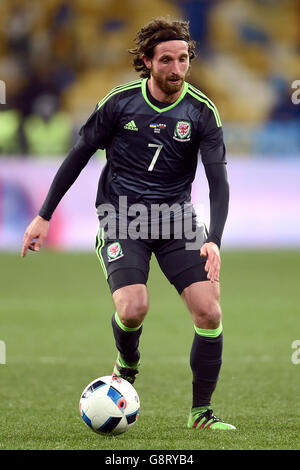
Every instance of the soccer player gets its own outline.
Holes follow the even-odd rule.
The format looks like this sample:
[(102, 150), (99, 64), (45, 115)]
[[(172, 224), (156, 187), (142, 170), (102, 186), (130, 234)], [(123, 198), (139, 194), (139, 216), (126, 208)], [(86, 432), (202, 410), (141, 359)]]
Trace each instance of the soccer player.
[[(214, 415), (211, 406), (211, 399), (218, 380), (222, 359), (223, 332), (219, 299), (220, 246), (228, 211), (229, 189), (221, 121), (216, 107), (210, 99), (186, 80), (195, 51), (195, 44), (190, 37), (188, 22), (163, 18), (156, 18), (143, 27), (136, 35), (136, 47), (130, 50), (135, 70), (140, 73), (140, 79), (117, 87), (101, 100), (90, 117), (80, 130), (80, 138), (61, 165), (53, 181), (42, 208), (25, 232), (22, 256), (29, 250), (39, 251), (48, 233), (50, 219), (58, 203), (76, 179), (93, 154), (100, 148), (106, 150), (107, 162), (100, 176), (96, 204), (100, 225), (96, 240), (96, 251), (110, 288), (115, 307), (112, 324), (118, 354), (113, 373), (133, 383), (140, 366), (139, 341), (149, 303), (147, 285), (150, 257), (154, 253), (163, 272), (181, 296), (193, 320), (195, 333), (190, 355), (190, 364), (193, 376), (192, 391), (193, 400), (187, 423), (189, 429), (236, 429)], [(191, 203), (191, 188), (200, 154), (209, 186), (210, 204), (210, 225), (208, 233), (198, 221)], [(140, 237), (132, 227), (137, 227), (136, 208), (140, 211)], [(168, 221), (161, 210), (159, 214), (151, 209), (170, 208)], [(191, 224), (184, 224), (189, 217)]]

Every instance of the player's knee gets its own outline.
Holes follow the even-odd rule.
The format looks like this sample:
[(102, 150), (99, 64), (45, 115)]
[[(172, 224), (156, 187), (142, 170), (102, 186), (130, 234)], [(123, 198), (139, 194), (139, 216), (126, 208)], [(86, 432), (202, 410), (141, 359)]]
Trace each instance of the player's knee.
[(219, 326), (221, 321), (222, 315), (220, 304), (216, 301), (207, 302), (205, 305), (200, 305), (194, 309), (193, 315), (193, 319), (196, 326), (200, 328), (215, 329)]
[(131, 328), (135, 328), (140, 325), (143, 321), (147, 313), (148, 309), (148, 303), (142, 299), (127, 299), (123, 304), (121, 308), (118, 312), (121, 321), (126, 327)]
[(119, 304), (118, 310), (118, 314), (121, 321), (126, 327), (131, 328), (135, 328), (140, 325), (143, 321), (148, 311), (149, 306), (148, 297), (143, 291), (137, 291), (132, 295), (127, 295), (123, 296), (122, 300)]

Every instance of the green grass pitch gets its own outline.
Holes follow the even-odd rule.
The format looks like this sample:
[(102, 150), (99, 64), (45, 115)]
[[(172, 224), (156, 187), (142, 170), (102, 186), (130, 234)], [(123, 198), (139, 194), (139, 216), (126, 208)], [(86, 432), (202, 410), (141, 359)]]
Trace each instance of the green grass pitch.
[(94, 378), (111, 373), (116, 354), (111, 328), (112, 300), (98, 261), (95, 254), (70, 254), (51, 252), (44, 249), (38, 254), (30, 252), (24, 260), (17, 254), (1, 254), (0, 317), (0, 340), (6, 344), (6, 364), (0, 364), (0, 449), (28, 449), (185, 450), (204, 449), (211, 450), (300, 449), (299, 417), (300, 364), (292, 363), (292, 341), (300, 340), (299, 251), (260, 251), (238, 252), (223, 251), (222, 256), (221, 301), (223, 311), (224, 339), (223, 368), (213, 400), (214, 413), (238, 427), (234, 432), (200, 432), (186, 429), (187, 416), (191, 403), (191, 372), (189, 366), (189, 353), (193, 335), (192, 322), (179, 296), (160, 271), (153, 258), (148, 287), (150, 294), (150, 311), (145, 321), (141, 344), (142, 366), (135, 385), (141, 399), (141, 411), (137, 423), (126, 433), (117, 437), (103, 437), (92, 432), (81, 419), (78, 407), (80, 395), (85, 386)]

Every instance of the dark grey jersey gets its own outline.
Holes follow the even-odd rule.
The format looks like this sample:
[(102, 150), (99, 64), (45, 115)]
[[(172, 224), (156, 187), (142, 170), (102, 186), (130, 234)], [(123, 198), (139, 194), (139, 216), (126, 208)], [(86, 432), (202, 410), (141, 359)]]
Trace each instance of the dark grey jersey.
[(129, 203), (142, 202), (148, 205), (152, 203), (175, 202), (182, 203), (190, 199), (191, 185), (195, 176), (199, 152), (205, 165), (213, 163), (225, 163), (225, 149), (221, 121), (215, 105), (204, 94), (186, 81), (183, 90), (178, 100), (170, 105), (158, 102), (148, 93), (147, 78), (116, 87), (99, 102), (95, 110), (80, 131), (81, 135), (88, 144), (106, 150), (107, 162), (100, 177), (96, 205), (107, 203), (118, 204), (118, 196), (127, 196)]

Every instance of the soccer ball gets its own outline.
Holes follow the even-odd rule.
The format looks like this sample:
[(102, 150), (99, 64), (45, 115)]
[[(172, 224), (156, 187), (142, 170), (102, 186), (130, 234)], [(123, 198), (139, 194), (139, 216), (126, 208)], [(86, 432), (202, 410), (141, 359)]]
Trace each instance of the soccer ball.
[(79, 405), (80, 413), (84, 421), (91, 429), (97, 433), (107, 435), (115, 435), (123, 433), (133, 426), (138, 417), (140, 406), (139, 396), (133, 386), (127, 381), (119, 377), (103, 376), (92, 381), (84, 390), (81, 396)]

